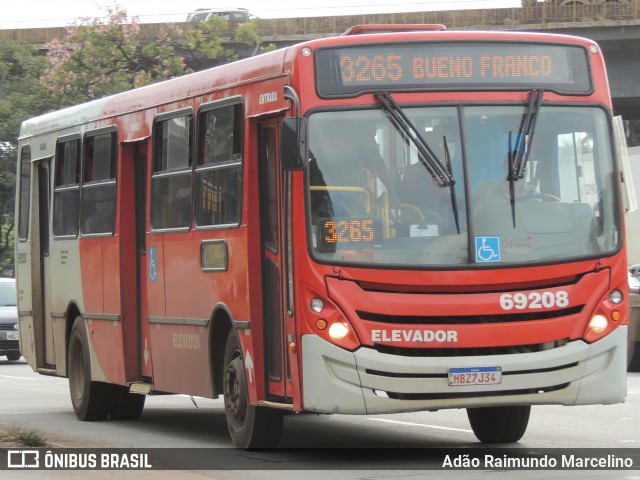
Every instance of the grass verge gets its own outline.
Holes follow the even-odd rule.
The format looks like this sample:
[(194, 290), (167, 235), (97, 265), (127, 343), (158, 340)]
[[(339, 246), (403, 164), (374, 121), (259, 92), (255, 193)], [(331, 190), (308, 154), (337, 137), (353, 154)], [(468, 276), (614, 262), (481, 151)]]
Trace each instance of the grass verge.
[(38, 432), (34, 430), (28, 430), (18, 427), (14, 427), (6, 429), (0, 429), (0, 443), (4, 445), (11, 446), (42, 447), (46, 445), (46, 438)]

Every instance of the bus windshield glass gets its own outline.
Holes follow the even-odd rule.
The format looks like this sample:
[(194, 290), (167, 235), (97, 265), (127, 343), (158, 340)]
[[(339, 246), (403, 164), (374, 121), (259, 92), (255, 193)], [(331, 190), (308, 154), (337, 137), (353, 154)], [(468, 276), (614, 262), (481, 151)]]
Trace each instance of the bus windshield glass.
[[(328, 263), (410, 268), (538, 263), (566, 261), (612, 254), (619, 247), (621, 226), (616, 201), (612, 148), (606, 111), (592, 106), (549, 106), (542, 104), (535, 112), (537, 129), (523, 129), (522, 125), (531, 115), (531, 105), (398, 107), (413, 129), (400, 129), (389, 108), (345, 111), (318, 111), (309, 117), (310, 162), (307, 177), (311, 248), (317, 260)], [(517, 158), (516, 149), (520, 150), (520, 168), (510, 176), (509, 162)], [(444, 168), (452, 181), (442, 182), (436, 173)]]

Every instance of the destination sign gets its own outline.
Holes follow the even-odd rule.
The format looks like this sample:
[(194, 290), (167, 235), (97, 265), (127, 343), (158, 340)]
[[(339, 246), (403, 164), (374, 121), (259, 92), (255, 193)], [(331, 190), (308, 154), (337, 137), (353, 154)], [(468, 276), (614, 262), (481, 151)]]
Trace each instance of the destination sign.
[(369, 248), (377, 244), (381, 243), (381, 223), (380, 219), (376, 217), (360, 216), (354, 216), (347, 218), (323, 218), (319, 220), (318, 227), (318, 250), (322, 252), (333, 252), (337, 249), (354, 249)]
[(419, 90), (466, 90), (545, 89), (567, 94), (589, 94), (593, 90), (587, 52), (582, 46), (549, 44), (487, 43), (450, 42), (446, 43), (417, 43), (330, 47), (320, 49), (315, 53), (316, 84), (320, 97), (356, 96), (366, 92), (386, 90), (396, 91)]

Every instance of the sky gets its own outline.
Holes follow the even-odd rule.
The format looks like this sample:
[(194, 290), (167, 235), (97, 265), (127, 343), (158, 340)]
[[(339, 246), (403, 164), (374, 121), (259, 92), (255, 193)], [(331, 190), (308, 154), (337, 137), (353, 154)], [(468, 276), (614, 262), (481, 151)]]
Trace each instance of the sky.
[(185, 21), (188, 13), (198, 8), (221, 7), (240, 7), (248, 9), (251, 13), (260, 18), (283, 18), (317, 16), (350, 15), (373, 13), (382, 13), (486, 8), (508, 8), (520, 6), (520, 0), (318, 0), (313, 0), (309, 3), (298, 0), (279, 0), (270, 2), (263, 0), (182, 0), (178, 2), (150, 0), (3, 0), (2, 12), (0, 18), (0, 29), (39, 28), (69, 25), (81, 17), (105, 17), (108, 8), (117, 5), (125, 9), (130, 17), (138, 17), (140, 22), (176, 22)]

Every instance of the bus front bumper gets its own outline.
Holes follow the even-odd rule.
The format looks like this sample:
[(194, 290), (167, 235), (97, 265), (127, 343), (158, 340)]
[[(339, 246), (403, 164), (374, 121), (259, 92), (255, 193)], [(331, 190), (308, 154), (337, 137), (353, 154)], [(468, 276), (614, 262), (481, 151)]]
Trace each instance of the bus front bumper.
[[(621, 326), (607, 336), (592, 344), (577, 340), (560, 347), (541, 352), (491, 356), (451, 357), (406, 357), (380, 353), (373, 349), (362, 347), (353, 352), (346, 351), (314, 335), (303, 335), (302, 340), (303, 372), (303, 405), (305, 410), (322, 413), (361, 414), (374, 414), (455, 408), (549, 404), (571, 405), (610, 404), (623, 402), (626, 395), (626, 359), (627, 326)], [(448, 370), (453, 367), (501, 367), (502, 379), (500, 384), (449, 386)]]

